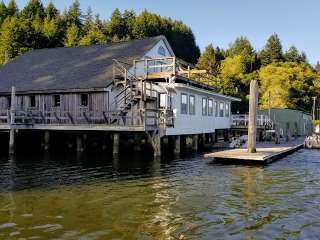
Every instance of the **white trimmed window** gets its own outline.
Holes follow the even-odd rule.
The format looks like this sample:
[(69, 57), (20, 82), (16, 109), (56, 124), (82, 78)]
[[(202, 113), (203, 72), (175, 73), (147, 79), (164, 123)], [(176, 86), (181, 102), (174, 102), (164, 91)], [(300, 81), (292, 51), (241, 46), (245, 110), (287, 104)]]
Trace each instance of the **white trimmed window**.
[(205, 116), (207, 115), (208, 111), (208, 99), (206, 98), (202, 98), (202, 115)]
[(195, 113), (195, 97), (194, 95), (190, 95), (189, 98), (189, 114), (194, 115)]
[(181, 114), (187, 114), (188, 112), (188, 98), (187, 94), (182, 93), (181, 96)]
[(214, 109), (213, 106), (213, 101), (214, 100), (210, 99), (208, 101), (208, 114), (209, 116), (213, 116)]
[(229, 103), (226, 103), (225, 108), (225, 117), (229, 117), (230, 115), (230, 107)]
[(218, 117), (219, 110), (218, 107), (218, 103), (216, 100), (214, 103), (215, 108), (214, 106), (215, 110), (215, 117)]
[(225, 103), (221, 102), (219, 104), (219, 117), (224, 117), (224, 104)]

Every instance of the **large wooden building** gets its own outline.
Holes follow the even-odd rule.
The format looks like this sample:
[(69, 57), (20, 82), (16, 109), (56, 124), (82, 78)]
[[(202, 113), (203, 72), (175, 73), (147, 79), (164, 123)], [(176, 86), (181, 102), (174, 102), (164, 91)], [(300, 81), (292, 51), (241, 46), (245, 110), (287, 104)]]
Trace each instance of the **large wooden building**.
[[(192, 72), (200, 72), (191, 65), (175, 57), (174, 53), (164, 35), (150, 38), (109, 44), (36, 50), (32, 50), (8, 63), (0, 71), (0, 130), (10, 132), (10, 149), (13, 150), (17, 130), (43, 130), (48, 144), (50, 131), (73, 131), (77, 132), (98, 131), (104, 131), (114, 134), (114, 145), (118, 144), (120, 132), (146, 132), (157, 156), (160, 152), (160, 145), (162, 136), (174, 136), (177, 148), (179, 147), (180, 135), (193, 135), (196, 142), (200, 134), (213, 134), (230, 128), (231, 120), (231, 102), (239, 99), (215, 93), (213, 88), (196, 82), (191, 79)], [(118, 151), (115, 145), (114, 152)], [(81, 143), (81, 138), (76, 141)]]

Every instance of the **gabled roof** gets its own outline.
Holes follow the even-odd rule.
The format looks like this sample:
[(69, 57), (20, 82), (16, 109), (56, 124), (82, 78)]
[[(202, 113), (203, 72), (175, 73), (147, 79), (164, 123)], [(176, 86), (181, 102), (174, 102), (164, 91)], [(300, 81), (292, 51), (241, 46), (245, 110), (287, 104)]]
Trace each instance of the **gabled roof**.
[(157, 43), (161, 40), (167, 41), (163, 35), (155, 37), (109, 44), (47, 49), (33, 50), (26, 53), (5, 65), (0, 71), (0, 92), (10, 92), (12, 85), (16, 86), (17, 92), (57, 90), (97, 88), (105, 88), (112, 82), (113, 74), (113, 59), (124, 61), (130, 63), (135, 59), (140, 59)]

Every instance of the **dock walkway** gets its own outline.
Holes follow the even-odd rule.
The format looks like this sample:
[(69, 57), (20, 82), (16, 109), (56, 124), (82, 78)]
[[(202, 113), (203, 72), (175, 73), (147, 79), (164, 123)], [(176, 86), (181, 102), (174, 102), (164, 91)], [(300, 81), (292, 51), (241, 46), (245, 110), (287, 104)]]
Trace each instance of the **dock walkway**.
[(248, 153), (246, 148), (235, 149), (229, 150), (210, 153), (204, 155), (205, 158), (212, 158), (216, 161), (227, 163), (245, 163), (262, 164), (266, 164), (274, 161), (284, 157), (302, 148), (303, 148), (303, 144), (304, 138), (298, 138), (289, 142), (283, 142), (279, 144), (269, 143), (257, 143), (257, 153)]

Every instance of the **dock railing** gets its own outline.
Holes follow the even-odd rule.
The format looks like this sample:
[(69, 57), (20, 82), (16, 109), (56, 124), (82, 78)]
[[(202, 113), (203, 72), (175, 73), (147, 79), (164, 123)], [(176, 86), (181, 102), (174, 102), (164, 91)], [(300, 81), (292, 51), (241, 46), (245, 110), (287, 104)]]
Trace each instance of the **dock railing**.
[[(11, 112), (14, 114), (14, 121), (13, 125), (20, 126), (27, 126), (32, 128), (33, 125), (40, 125), (44, 126), (57, 125), (100, 125), (121, 126), (144, 127), (148, 128), (167, 127), (173, 126), (173, 115), (172, 110), (150, 109), (135, 109), (125, 114), (120, 111), (90, 111), (87, 109), (80, 109), (76, 112), (62, 111), (55, 109), (48, 111), (33, 110), (15, 110)], [(0, 125), (10, 125), (10, 110), (0, 110)]]
[[(247, 128), (248, 126), (248, 122), (249, 116), (246, 114), (233, 114), (231, 120), (231, 126), (234, 127), (238, 127)], [(268, 129), (273, 129), (273, 122), (269, 117), (268, 115), (257, 115), (257, 121), (256, 125), (259, 127), (270, 128)]]

